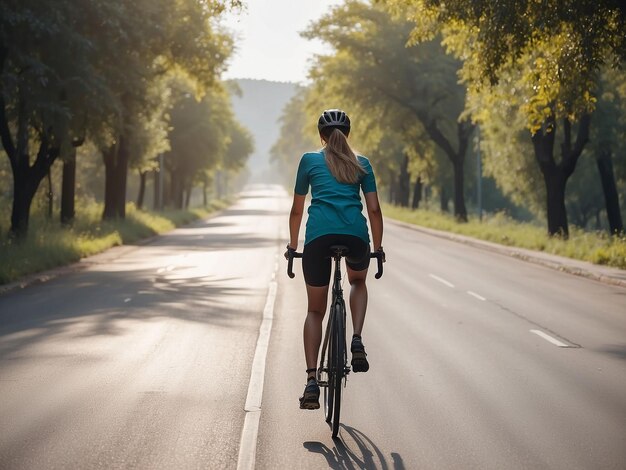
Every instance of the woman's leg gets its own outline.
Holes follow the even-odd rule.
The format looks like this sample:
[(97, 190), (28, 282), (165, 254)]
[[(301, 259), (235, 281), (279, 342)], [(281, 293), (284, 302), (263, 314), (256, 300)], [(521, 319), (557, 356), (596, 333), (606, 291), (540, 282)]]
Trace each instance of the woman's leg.
[[(318, 355), (322, 337), (322, 324), (326, 309), (329, 286), (316, 287), (306, 284), (308, 300), (308, 310), (303, 333), (306, 364), (308, 369), (317, 369)], [(315, 377), (315, 372), (307, 374), (310, 377)]]
[(347, 266), (348, 278), (351, 286), (350, 295), (350, 307), (353, 325), (353, 333), (360, 336), (362, 331), (367, 307), (368, 298), (368, 294), (366, 285), (367, 269), (356, 271)]

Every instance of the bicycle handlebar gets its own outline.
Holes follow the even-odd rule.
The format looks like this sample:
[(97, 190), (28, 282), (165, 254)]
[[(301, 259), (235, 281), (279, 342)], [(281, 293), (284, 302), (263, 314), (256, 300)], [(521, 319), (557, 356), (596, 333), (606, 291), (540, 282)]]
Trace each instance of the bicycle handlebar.
[[(293, 279), (295, 276), (292, 269), (293, 265), (293, 258), (302, 258), (302, 253), (290, 249), (287, 253), (288, 259), (288, 263), (287, 272), (289, 277)], [(378, 252), (370, 253), (370, 258), (377, 258), (377, 272), (375, 275), (375, 279), (380, 279), (383, 274), (383, 264), (384, 260), (383, 253)]]
[(377, 260), (377, 272), (375, 275), (375, 279), (379, 279), (383, 276), (383, 271), (384, 253), (380, 252), (375, 252), (370, 254), (371, 259), (372, 258), (376, 258)]
[(288, 249), (288, 266), (287, 270), (289, 278), (293, 278), (296, 276), (295, 275), (292, 270), (293, 263), (293, 259), (296, 258), (302, 258), (302, 253), (299, 253), (294, 250), (292, 252), (291, 248), (289, 251)]

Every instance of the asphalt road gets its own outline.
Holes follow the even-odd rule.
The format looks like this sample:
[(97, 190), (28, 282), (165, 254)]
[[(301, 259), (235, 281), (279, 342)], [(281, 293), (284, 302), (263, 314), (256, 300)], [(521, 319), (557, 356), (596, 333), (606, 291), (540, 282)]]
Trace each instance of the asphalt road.
[(246, 413), (244, 409), (264, 309), (268, 307), (268, 285), (277, 283), (269, 343), (255, 457), (257, 469), (327, 468), (428, 469), (468, 468), (485, 469), (624, 469), (626, 464), (626, 291), (387, 223), (384, 243), (388, 258), (383, 279), (369, 281), (370, 303), (363, 337), (372, 367), (367, 374), (351, 374), (345, 391), (340, 437), (334, 441), (320, 411), (300, 411), (297, 403), (305, 378), (301, 333), (307, 302), (299, 264), (294, 281), (285, 276), (282, 258), (289, 201), (282, 189), (256, 187), (245, 193), (238, 203), (218, 216), (93, 263), (85, 270), (0, 296), (0, 469), (76, 468), (236, 468)]

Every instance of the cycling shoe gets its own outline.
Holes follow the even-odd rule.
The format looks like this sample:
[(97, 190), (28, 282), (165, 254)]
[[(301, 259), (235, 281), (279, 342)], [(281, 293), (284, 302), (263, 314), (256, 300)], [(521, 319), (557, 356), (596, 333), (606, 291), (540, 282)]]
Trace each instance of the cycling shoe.
[(300, 404), (300, 409), (313, 410), (320, 408), (319, 398), (320, 394), (320, 389), (315, 379), (309, 379), (306, 386), (302, 397), (299, 398)]

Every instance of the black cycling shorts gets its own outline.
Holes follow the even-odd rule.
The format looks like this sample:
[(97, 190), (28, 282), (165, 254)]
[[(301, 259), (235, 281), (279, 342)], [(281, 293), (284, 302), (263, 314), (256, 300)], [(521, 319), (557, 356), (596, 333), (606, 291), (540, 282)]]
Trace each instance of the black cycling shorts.
[(370, 259), (370, 249), (369, 244), (359, 237), (351, 235), (335, 234), (319, 236), (304, 246), (302, 261), (303, 272), (306, 284), (317, 287), (328, 286), (330, 282), (332, 254), (329, 248), (334, 245), (343, 245), (348, 247), (349, 251), (346, 257), (346, 263), (352, 270), (359, 271), (365, 270), (369, 267)]

